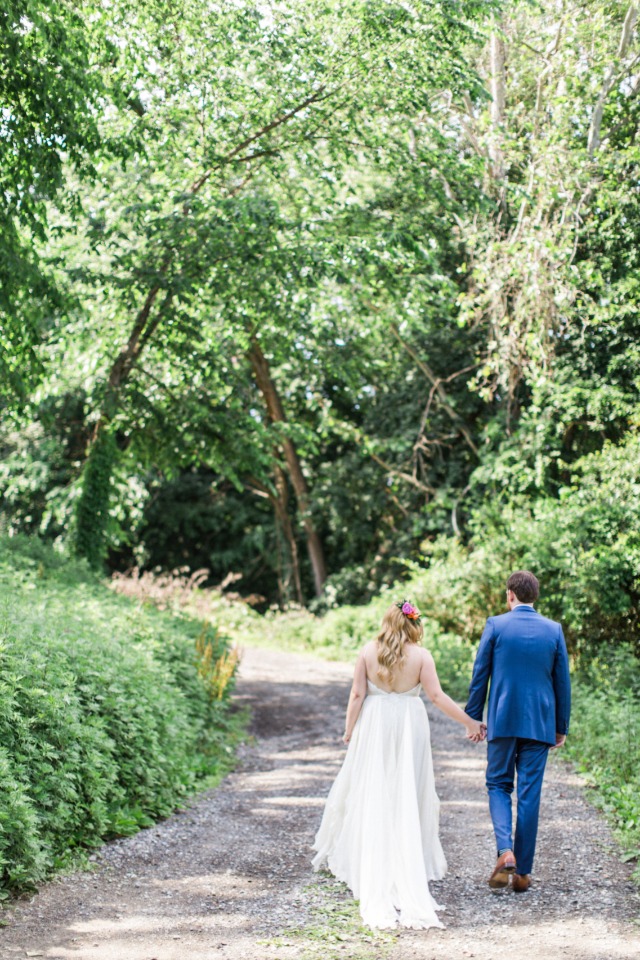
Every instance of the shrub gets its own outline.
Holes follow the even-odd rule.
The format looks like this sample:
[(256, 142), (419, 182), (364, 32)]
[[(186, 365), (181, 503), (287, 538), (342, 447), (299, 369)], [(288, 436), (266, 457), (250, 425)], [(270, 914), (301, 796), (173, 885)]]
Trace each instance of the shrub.
[(610, 819), (625, 850), (625, 860), (640, 860), (640, 699), (629, 690), (611, 688), (606, 681), (597, 687), (579, 680), (574, 686), (574, 701), (571, 733), (567, 741), (567, 751), (595, 789), (594, 798)]
[[(214, 775), (228, 765), (231, 722), (228, 706), (234, 663), (227, 644), (213, 627), (149, 608), (139, 607), (107, 590), (82, 564), (68, 563), (40, 544), (0, 542), (0, 774), (4, 786), (0, 801), (0, 890), (6, 891), (31, 885), (65, 864), (77, 851), (99, 844), (103, 838), (128, 834), (170, 813), (201, 777)], [(210, 695), (217, 664), (224, 680), (221, 697)]]

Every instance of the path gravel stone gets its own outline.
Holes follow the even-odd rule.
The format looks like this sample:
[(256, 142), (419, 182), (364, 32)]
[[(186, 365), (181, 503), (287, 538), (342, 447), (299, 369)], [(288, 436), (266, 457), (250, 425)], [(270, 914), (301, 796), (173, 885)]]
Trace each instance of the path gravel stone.
[(8, 925), (0, 933), (0, 958), (41, 957), (51, 960), (285, 960), (305, 957), (438, 960), (473, 957), (483, 960), (515, 952), (533, 960), (554, 956), (561, 960), (637, 960), (640, 956), (640, 899), (630, 880), (631, 869), (618, 861), (607, 825), (586, 800), (583, 784), (570, 767), (554, 759), (547, 772), (534, 886), (527, 894), (492, 893), (485, 883), (494, 855), (483, 777), (485, 747), (468, 744), (459, 727), (429, 706), (438, 789), (442, 802), (441, 831), (450, 869), (446, 878), (433, 886), (435, 896), (445, 907), (445, 930), (403, 931), (396, 937), (375, 938), (352, 927), (344, 937), (317, 938), (317, 903), (339, 913), (349, 898), (330, 881), (315, 878), (310, 868), (310, 848), (326, 794), (344, 756), (340, 739), (351, 671), (348, 666), (271, 650), (245, 650), (236, 699), (252, 707), (254, 741), (242, 749), (239, 767), (217, 789), (200, 794), (181, 812), (134, 837), (107, 844), (95, 857), (94, 871), (65, 877), (43, 886), (37, 895), (13, 905), (4, 917)]

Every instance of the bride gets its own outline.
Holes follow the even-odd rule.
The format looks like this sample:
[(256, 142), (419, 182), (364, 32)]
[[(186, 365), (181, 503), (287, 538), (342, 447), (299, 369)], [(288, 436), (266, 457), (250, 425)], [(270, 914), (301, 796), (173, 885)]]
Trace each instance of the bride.
[(467, 737), (476, 743), (485, 737), (485, 726), (469, 717), (441, 688), (432, 655), (419, 646), (424, 634), (418, 610), (409, 602), (403, 600), (387, 608), (377, 640), (366, 644), (358, 657), (346, 717), (344, 741), (349, 746), (342, 767), (330, 791), (314, 845), (313, 869), (326, 868), (348, 885), (359, 902), (363, 923), (378, 929), (399, 925), (417, 929), (443, 925), (435, 912), (441, 909), (430, 894), (428, 881), (443, 878), (447, 865), (438, 835), (439, 803), (435, 788), (427, 711), (419, 696), (421, 687), (440, 710), (466, 727)]

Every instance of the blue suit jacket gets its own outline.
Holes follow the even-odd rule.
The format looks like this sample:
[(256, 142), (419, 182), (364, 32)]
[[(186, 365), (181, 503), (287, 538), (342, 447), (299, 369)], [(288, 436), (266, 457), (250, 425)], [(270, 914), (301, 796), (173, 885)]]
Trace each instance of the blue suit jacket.
[(569, 727), (571, 693), (567, 649), (560, 624), (542, 616), (530, 606), (517, 606), (514, 610), (502, 615), (488, 618), (475, 660), (466, 711), (473, 719), (482, 720), (487, 691), (490, 684), (486, 739), (491, 740), (501, 737), (520, 737), (556, 744), (556, 733), (567, 734)]

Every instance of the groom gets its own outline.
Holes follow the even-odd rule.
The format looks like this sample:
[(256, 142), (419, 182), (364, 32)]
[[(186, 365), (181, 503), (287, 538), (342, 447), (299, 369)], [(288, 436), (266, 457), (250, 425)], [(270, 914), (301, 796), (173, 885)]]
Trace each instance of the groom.
[[(529, 571), (516, 571), (507, 580), (507, 602), (510, 612), (488, 618), (475, 660), (466, 713), (481, 722), (490, 680), (487, 726), (487, 764), (486, 779), (490, 809), (497, 845), (498, 860), (488, 882), (491, 888), (505, 888), (512, 873), (512, 889), (517, 893), (528, 891), (536, 843), (542, 782), (549, 748), (562, 747), (568, 733), (571, 696), (567, 651), (561, 625), (536, 613), (533, 605), (539, 594), (539, 581)], [(512, 817), (511, 800), (516, 772), (518, 801), (515, 843), (512, 838)]]

